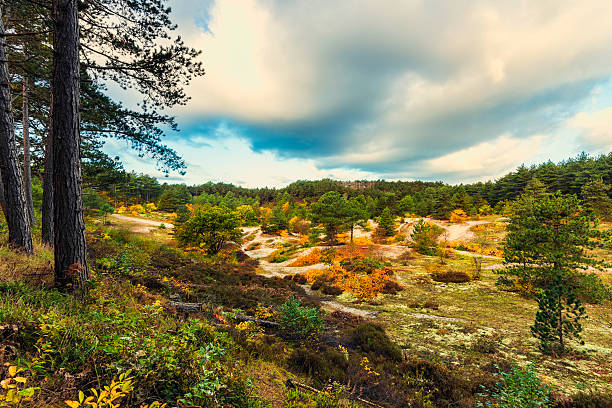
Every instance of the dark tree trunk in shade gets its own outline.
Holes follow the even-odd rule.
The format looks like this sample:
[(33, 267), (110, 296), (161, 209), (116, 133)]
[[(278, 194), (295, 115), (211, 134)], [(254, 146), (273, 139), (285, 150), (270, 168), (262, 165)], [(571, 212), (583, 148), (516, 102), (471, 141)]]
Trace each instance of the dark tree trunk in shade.
[(53, 0), (53, 7), (55, 27), (54, 32), (53, 97), (52, 127), (54, 224), (55, 238), (54, 252), (55, 256), (55, 280), (57, 286), (70, 290), (79, 289), (88, 278), (82, 197), (80, 154), (79, 77), (79, 37), (77, 0)]
[[(33, 250), (30, 223), (27, 215), (22, 175), (18, 157), (12, 115), (9, 79), (5, 46), (4, 27), (2, 19), (0, 17), (0, 172), (4, 188), (5, 216), (9, 231), (9, 245), (30, 254)], [(0, 16), (2, 16), (2, 6), (0, 6)]]
[(50, 116), (47, 135), (45, 142), (45, 159), (43, 179), (43, 191), (41, 215), (41, 240), (43, 244), (53, 247), (54, 245), (54, 236), (53, 219), (54, 215), (53, 202), (53, 152), (52, 143), (53, 139), (52, 134), (52, 110), (53, 100), (51, 94)]
[(1, 209), (4, 214), (5, 210), (5, 207), (6, 205), (4, 197), (4, 187), (2, 181), (2, 177), (0, 173), (0, 211)]
[(29, 103), (28, 96), (29, 98), (28, 79), (24, 75), (22, 82), (22, 111), (23, 143), (24, 154), (23, 158), (24, 174), (24, 190), (29, 221), (31, 226), (35, 225), (35, 218), (33, 205), (32, 192), (31, 165), (30, 140), (29, 133), (30, 122), (29, 119)]

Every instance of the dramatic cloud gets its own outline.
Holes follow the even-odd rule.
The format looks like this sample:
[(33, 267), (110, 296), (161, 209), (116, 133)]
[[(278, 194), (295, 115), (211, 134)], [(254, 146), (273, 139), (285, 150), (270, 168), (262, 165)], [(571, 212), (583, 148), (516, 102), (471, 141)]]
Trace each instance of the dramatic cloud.
[(254, 152), (249, 141), (244, 139), (235, 129), (230, 128), (224, 124), (220, 124), (217, 128), (209, 130), (206, 135), (194, 135), (187, 146), (184, 141), (176, 140), (169, 143), (170, 147), (178, 150), (183, 149), (182, 156), (185, 160), (189, 170), (184, 178), (173, 175), (167, 177), (155, 167), (154, 163), (143, 163), (142, 159), (126, 150), (123, 142), (109, 139), (105, 148), (108, 153), (120, 156), (127, 168), (136, 168), (169, 183), (184, 182), (190, 184), (200, 184), (207, 181), (233, 183), (244, 187), (283, 186), (300, 179), (320, 179), (324, 178), (345, 179), (376, 179), (376, 174), (343, 168), (327, 169), (319, 169), (310, 159), (281, 159), (271, 151)]
[[(188, 91), (194, 99), (187, 108), (176, 111), (184, 129), (182, 145), (177, 142), (179, 152), (198, 148), (196, 138), (215, 139), (219, 123), (228, 123), (255, 152), (274, 152), (273, 159), (299, 158), (311, 161), (314, 169), (345, 168), (392, 178), (424, 178), (441, 177), (449, 181), (493, 177), (521, 163), (540, 157), (558, 159), (569, 150), (566, 128), (584, 134), (585, 140), (600, 149), (609, 149), (610, 113), (577, 115), (590, 101), (594, 90), (612, 75), (612, 1), (596, 0), (587, 3), (568, 0), (526, 2), (466, 0), (461, 2), (412, 0), (400, 2), (383, 2), (371, 0), (218, 0), (214, 1), (174, 0), (181, 33), (191, 45), (201, 48), (208, 75), (194, 82)], [(547, 135), (553, 143), (542, 145), (542, 135)], [(315, 170), (308, 178), (319, 177)]]

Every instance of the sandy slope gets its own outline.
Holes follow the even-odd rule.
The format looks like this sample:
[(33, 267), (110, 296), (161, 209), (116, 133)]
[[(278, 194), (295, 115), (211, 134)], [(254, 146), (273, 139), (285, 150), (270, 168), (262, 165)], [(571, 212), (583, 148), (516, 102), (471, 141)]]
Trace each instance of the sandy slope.
[(152, 230), (157, 229), (162, 223), (166, 229), (170, 229), (174, 228), (174, 225), (170, 223), (152, 220), (134, 217), (127, 216), (119, 214), (111, 214), (111, 217), (118, 220), (130, 223), (129, 228), (132, 232), (141, 233), (148, 233)]

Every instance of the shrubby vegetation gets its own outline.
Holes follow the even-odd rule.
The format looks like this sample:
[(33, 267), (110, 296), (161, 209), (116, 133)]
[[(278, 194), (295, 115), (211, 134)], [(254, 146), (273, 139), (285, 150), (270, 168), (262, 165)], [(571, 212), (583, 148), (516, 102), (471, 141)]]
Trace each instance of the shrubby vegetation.
[(218, 253), (224, 243), (228, 241), (239, 241), (242, 235), (238, 228), (240, 223), (237, 217), (232, 213), (225, 209), (218, 207), (213, 207), (202, 211), (198, 211), (181, 225), (177, 230), (175, 235), (180, 244), (196, 246), (206, 249), (210, 254), (214, 254)]
[(522, 369), (516, 365), (512, 365), (509, 372), (504, 372), (500, 373), (500, 382), (497, 383), (495, 389), (490, 395), (493, 399), (485, 404), (480, 403), (479, 406), (507, 408), (523, 407), (528, 408), (548, 408), (553, 406), (551, 399), (552, 388), (540, 380), (535, 371), (535, 364), (530, 364), (526, 369)]

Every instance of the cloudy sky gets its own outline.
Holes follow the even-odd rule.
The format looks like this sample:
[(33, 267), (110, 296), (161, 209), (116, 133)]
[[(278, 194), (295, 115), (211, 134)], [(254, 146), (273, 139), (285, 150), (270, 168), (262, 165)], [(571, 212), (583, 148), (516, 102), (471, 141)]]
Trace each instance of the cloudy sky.
[[(441, 180), (452, 183), (493, 179), (523, 164), (562, 160), (583, 151), (596, 155), (612, 151), (612, 2), (608, 0), (510, 0), (480, 1), (394, 0), (170, 0), (179, 34), (192, 46), (200, 49), (207, 74), (189, 85), (190, 104), (173, 111), (182, 131), (168, 134), (165, 141), (182, 155), (189, 166), (184, 178), (172, 173), (167, 181), (197, 184), (212, 180), (247, 186), (281, 186), (302, 178)], [(108, 141), (106, 152), (119, 155), (128, 169), (160, 176), (153, 163), (129, 153), (123, 143)]]

